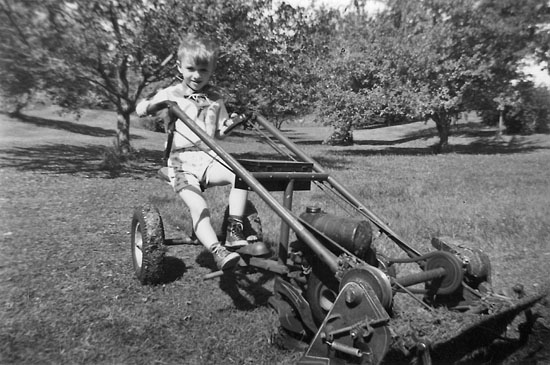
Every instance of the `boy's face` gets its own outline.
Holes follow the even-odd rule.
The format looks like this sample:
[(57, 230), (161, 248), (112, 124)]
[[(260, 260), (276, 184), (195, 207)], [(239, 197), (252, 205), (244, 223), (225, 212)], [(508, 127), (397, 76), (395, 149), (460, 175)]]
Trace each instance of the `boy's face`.
[(178, 62), (178, 69), (181, 74), (183, 79), (183, 83), (192, 90), (196, 92), (200, 91), (203, 87), (207, 85), (213, 73), (214, 69), (214, 61), (197, 63), (192, 57), (186, 57)]

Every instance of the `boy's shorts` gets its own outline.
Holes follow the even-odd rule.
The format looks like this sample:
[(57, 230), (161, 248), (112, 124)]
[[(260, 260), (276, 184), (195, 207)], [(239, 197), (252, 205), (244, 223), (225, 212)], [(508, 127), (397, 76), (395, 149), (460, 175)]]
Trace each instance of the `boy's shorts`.
[(178, 193), (182, 190), (190, 186), (200, 188), (208, 186), (207, 170), (215, 161), (213, 157), (202, 151), (186, 151), (184, 152), (175, 152), (171, 154), (168, 163), (168, 175), (170, 179), (170, 182), (175, 192)]

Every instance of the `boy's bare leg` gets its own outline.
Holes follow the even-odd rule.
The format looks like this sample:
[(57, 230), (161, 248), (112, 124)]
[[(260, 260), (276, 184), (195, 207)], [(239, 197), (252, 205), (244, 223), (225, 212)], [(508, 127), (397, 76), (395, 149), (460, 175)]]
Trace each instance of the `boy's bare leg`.
[(211, 224), (210, 213), (206, 202), (199, 188), (192, 186), (190, 186), (178, 192), (181, 198), (189, 209), (195, 234), (201, 243), (209, 250), (213, 244), (218, 242), (217, 236)]
[(216, 186), (231, 185), (232, 187), (228, 198), (229, 210), (229, 215), (240, 216), (244, 216), (248, 194), (248, 190), (238, 189), (234, 188), (235, 177), (234, 173), (230, 170), (216, 161), (208, 170), (208, 186)]
[(203, 246), (213, 253), (217, 265), (219, 269), (224, 270), (234, 267), (241, 258), (237, 253), (227, 251), (226, 248), (221, 245), (213, 228), (211, 222), (209, 209), (200, 189), (194, 186), (188, 186), (178, 193), (190, 211), (194, 231), (197, 237)]
[(229, 210), (229, 215), (241, 217), (244, 217), (245, 214), (246, 204), (248, 196), (248, 191), (241, 189), (237, 189), (233, 187), (230, 192), (228, 200)]
[(225, 246), (232, 248), (237, 248), (249, 244), (244, 234), (244, 218), (248, 194), (248, 190), (238, 189), (234, 188), (235, 177), (234, 173), (216, 161), (208, 170), (208, 184), (213, 186), (220, 185), (226, 185), (230, 184), (232, 188), (229, 195), (228, 201), (229, 209), (229, 213)]

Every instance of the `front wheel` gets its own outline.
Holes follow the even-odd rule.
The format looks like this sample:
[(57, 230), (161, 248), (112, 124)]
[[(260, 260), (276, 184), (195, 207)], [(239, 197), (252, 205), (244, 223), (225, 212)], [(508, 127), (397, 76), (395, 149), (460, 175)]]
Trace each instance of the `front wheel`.
[(166, 249), (164, 243), (165, 239), (163, 223), (157, 208), (151, 204), (147, 204), (134, 210), (131, 229), (131, 248), (134, 272), (142, 285), (151, 284), (158, 284), (162, 279), (164, 275), (164, 270), (163, 266)]

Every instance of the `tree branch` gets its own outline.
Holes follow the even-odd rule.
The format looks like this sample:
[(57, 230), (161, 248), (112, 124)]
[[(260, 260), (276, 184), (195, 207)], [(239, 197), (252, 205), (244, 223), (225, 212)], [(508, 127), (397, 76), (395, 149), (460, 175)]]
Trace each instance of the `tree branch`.
[(103, 84), (92, 78), (84, 76), (76, 76), (81, 79), (97, 86), (105, 91), (104, 95), (111, 101), (116, 104), (117, 103), (119, 98), (114, 98), (114, 95), (116, 95)]
[(20, 28), (17, 23), (13, 17), (13, 11), (7, 1), (5, 2), (3, 1), (0, 5), (2, 9), (2, 10), (7, 16), (11, 24), (16, 31), (19, 36), (19, 37), (24, 44), (29, 48), (31, 48), (31, 46), (22, 30)]
[(97, 60), (97, 65), (96, 69), (101, 77), (105, 82), (104, 88), (114, 95), (118, 95), (120, 94), (117, 90), (117, 89), (113, 84), (110, 79), (109, 75), (106, 73), (101, 60), (101, 56), (98, 49)]

